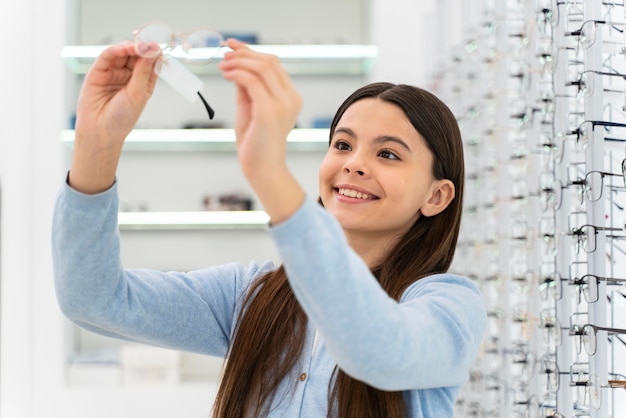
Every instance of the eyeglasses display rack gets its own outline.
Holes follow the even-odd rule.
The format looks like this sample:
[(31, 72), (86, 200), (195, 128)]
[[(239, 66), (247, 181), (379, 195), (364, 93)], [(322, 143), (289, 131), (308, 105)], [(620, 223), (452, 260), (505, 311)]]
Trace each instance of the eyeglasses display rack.
[(456, 405), (456, 417), (626, 417), (626, 12), (624, 1), (473, 0), (471, 8), (482, 11), (477, 21), (464, 24), (464, 43), (455, 49), (436, 80), (439, 96), (452, 107), (458, 119), (465, 144), (466, 172), (465, 212), (453, 271), (472, 277), (482, 290), (488, 313), (488, 324), (482, 348)]

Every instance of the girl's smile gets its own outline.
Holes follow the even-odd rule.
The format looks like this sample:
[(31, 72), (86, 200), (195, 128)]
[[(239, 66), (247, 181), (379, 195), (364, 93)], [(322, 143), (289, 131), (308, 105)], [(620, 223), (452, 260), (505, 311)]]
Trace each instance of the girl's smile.
[(365, 233), (370, 240), (373, 234), (387, 244), (401, 237), (419, 217), (421, 208), (432, 195), (432, 186), (436, 181), (432, 174), (433, 157), (424, 140), (411, 124), (404, 113), (398, 106), (379, 99), (367, 98), (353, 103), (341, 117), (333, 134), (330, 147), (320, 167), (320, 194), (323, 204), (339, 221), (350, 239)]
[(337, 195), (337, 199), (343, 202), (352, 203), (363, 203), (368, 201), (380, 199), (377, 196), (370, 192), (359, 187), (346, 184), (347, 185), (339, 185), (335, 187), (335, 191)]

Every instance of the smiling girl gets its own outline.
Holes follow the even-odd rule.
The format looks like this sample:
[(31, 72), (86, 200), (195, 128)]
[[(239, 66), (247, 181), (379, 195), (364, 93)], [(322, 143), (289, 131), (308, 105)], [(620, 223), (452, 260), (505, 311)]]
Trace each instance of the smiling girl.
[(154, 59), (139, 58), (130, 43), (106, 49), (87, 74), (78, 104), (74, 154), (68, 177), (57, 198), (53, 229), (53, 248), (57, 296), (63, 312), (76, 323), (92, 331), (124, 339), (227, 358), (213, 413), (214, 418), (259, 417), (338, 417), (343, 418), (452, 417), (455, 399), (478, 350), (485, 323), (485, 308), (477, 288), (467, 278), (447, 273), (453, 258), (461, 219), (464, 172), (462, 142), (456, 121), (447, 107), (433, 95), (413, 86), (373, 83), (354, 92), (339, 108), (330, 128), (330, 145), (319, 171), (319, 200), (305, 194), (286, 164), (286, 138), (300, 110), (301, 98), (276, 57), (256, 52), (236, 40), (228, 40), (229, 50), (220, 65), (224, 77), (235, 84), (237, 99), (236, 132), (238, 157), (242, 171), (270, 217), (268, 229), (282, 260), (281, 266), (270, 262), (217, 266), (191, 272), (165, 272), (143, 269), (124, 269), (120, 262), (117, 223), (118, 200), (115, 173), (124, 140), (133, 127), (155, 87)]

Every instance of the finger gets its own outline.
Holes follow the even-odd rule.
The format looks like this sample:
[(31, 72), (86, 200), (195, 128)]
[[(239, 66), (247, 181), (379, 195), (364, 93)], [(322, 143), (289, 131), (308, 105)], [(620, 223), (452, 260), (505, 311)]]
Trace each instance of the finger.
[(275, 97), (280, 97), (285, 88), (279, 77), (273, 69), (269, 62), (256, 60), (238, 59), (237, 61), (224, 67), (225, 72), (224, 74), (226, 78), (238, 83), (242, 83), (247, 87), (251, 87), (251, 84), (261, 84), (268, 95)]
[(157, 60), (153, 58), (143, 58), (139, 57), (134, 64), (132, 75), (128, 85), (129, 93), (132, 96), (136, 94), (145, 95), (151, 95), (154, 89), (156, 82), (157, 76), (154, 69)]
[(237, 49), (226, 54), (224, 60), (219, 64), (225, 78), (243, 86), (250, 91), (249, 95), (257, 100), (272, 98), (278, 104), (299, 106), (300, 98), (289, 76), (276, 56), (253, 51), (241, 44), (235, 44)]
[(263, 82), (255, 74), (242, 70), (232, 70), (224, 75), (226, 79), (234, 82), (238, 92), (237, 102), (240, 104), (246, 104), (255, 108), (267, 110), (273, 108), (272, 102), (275, 101), (274, 97), (269, 93), (267, 88)]
[[(257, 78), (257, 82), (261, 82), (264, 86), (268, 94), (276, 98), (282, 97), (285, 92), (293, 88), (291, 81), (277, 57), (272, 55), (255, 52), (248, 49), (228, 53), (220, 64), (220, 67), (224, 73), (225, 78), (238, 82), (234, 75), (239, 73), (239, 78), (244, 71), (253, 75)], [(239, 81), (243, 82), (246, 80), (253, 81), (252, 78), (247, 77)]]
[(245, 43), (231, 38), (226, 41), (226, 45), (230, 47), (234, 51), (226, 53), (223, 61), (227, 62), (224, 66), (228, 66), (228, 62), (243, 57), (247, 57), (250, 59), (259, 59), (273, 64), (278, 71), (276, 73), (280, 81), (285, 85), (291, 85), (291, 80), (288, 74), (284, 69), (280, 61), (275, 55), (264, 53), (251, 49)]
[(133, 45), (131, 42), (125, 42), (105, 48), (97, 58), (92, 66), (93, 71), (105, 71), (111, 68), (119, 68), (125, 66), (129, 58), (137, 55)]
[(289, 109), (295, 110), (301, 108), (301, 98), (298, 92), (293, 85), (290, 78), (283, 79), (280, 74), (286, 74), (280, 65), (276, 57), (269, 58), (269, 67), (264, 67), (268, 62), (267, 58), (261, 61), (241, 59), (238, 65), (234, 66), (235, 70), (226, 70), (224, 77), (244, 87), (249, 93), (256, 105), (265, 107), (270, 106), (277, 111), (285, 111)]
[(248, 48), (246, 43), (234, 38), (228, 38), (225, 42), (226, 46), (230, 47), (231, 49), (236, 50), (246, 48)]
[(135, 42), (134, 46), (137, 53), (139, 55), (146, 58), (156, 58), (160, 56), (162, 51), (158, 43), (154, 42), (145, 42)]
[(127, 84), (131, 76), (137, 57), (130, 42), (126, 42), (106, 48), (96, 59), (86, 77), (85, 84), (100, 85), (122, 86)]

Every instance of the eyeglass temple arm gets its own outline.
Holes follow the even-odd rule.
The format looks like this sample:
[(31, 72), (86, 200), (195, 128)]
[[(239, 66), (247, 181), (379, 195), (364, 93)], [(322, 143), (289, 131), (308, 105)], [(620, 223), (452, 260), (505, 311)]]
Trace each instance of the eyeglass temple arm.
[(572, 281), (570, 281), (572, 284), (581, 285), (585, 284), (584, 280), (586, 277), (590, 278), (594, 278), (598, 281), (606, 281), (608, 285), (612, 283), (616, 284), (621, 283), (626, 283), (626, 279), (621, 278), (603, 277), (599, 277), (595, 275), (590, 274), (586, 274), (579, 278), (576, 278)]
[(599, 227), (595, 226), (596, 230), (601, 231), (621, 231), (625, 228), (613, 227)]
[(200, 92), (198, 91), (197, 93), (201, 100), (208, 113), (210, 119), (212, 120), (214, 117), (215, 113), (214, 111), (207, 102)]
[(597, 326), (593, 326), (596, 330), (597, 331), (604, 331), (615, 334), (626, 334), (626, 329), (616, 328), (607, 327)]
[(583, 228), (588, 227), (592, 227), (597, 235), (598, 230), (599, 231), (621, 231), (625, 228), (613, 227), (605, 227), (597, 226), (590, 224), (585, 224), (578, 227), (574, 227), (571, 231), (571, 235), (577, 236), (580, 235), (584, 235), (583, 230)]
[(600, 126), (617, 127), (626, 127), (626, 124), (618, 122), (608, 121), (597, 121), (593, 123), (595, 127), (596, 126)]

